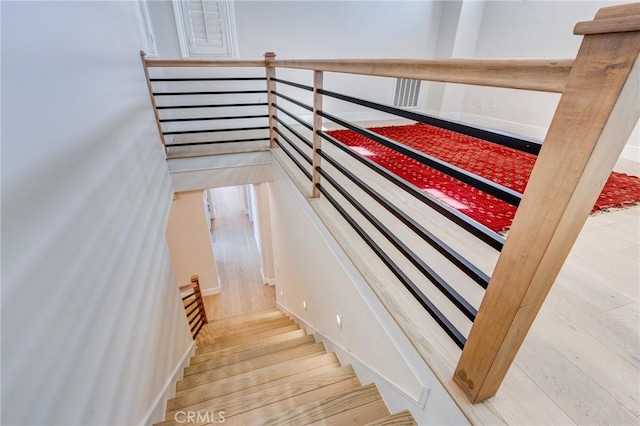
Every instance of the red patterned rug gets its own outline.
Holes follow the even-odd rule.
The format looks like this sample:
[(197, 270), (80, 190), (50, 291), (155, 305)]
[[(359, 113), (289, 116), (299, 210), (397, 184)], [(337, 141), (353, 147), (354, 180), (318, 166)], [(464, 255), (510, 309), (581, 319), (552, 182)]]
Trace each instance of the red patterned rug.
[[(370, 130), (488, 179), (522, 193), (526, 185), (536, 159), (534, 155), (429, 125), (418, 123), (413, 125), (370, 128)], [(510, 227), (516, 208), (467, 184), (461, 182), (380, 144), (349, 130), (335, 130), (328, 133), (351, 148), (459, 211), (497, 232), (504, 232)], [(594, 207), (593, 212), (613, 208), (629, 207), (640, 203), (640, 178), (613, 171)]]

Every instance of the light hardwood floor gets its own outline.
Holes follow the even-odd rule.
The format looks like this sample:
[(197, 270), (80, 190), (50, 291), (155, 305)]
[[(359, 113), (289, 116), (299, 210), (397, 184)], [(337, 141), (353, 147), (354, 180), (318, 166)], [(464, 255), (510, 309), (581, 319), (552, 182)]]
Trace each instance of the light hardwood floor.
[(208, 296), (204, 298), (207, 315), (210, 321), (268, 309), (275, 308), (275, 287), (263, 284), (260, 269), (260, 257), (249, 218), (244, 210), (242, 187), (215, 188), (212, 192), (216, 217), (213, 221), (212, 234), (214, 245), (214, 254), (221, 283), (221, 291), (218, 295)]

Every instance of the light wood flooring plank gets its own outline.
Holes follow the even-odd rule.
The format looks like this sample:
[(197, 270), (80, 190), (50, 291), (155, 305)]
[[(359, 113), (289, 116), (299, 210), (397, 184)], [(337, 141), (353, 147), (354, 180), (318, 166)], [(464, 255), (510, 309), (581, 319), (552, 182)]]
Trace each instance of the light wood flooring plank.
[(258, 334), (262, 332), (295, 324), (291, 319), (285, 317), (285, 318), (278, 319), (273, 321), (250, 325), (251, 326), (239, 326), (232, 328), (227, 328), (225, 333), (221, 333), (217, 335), (208, 334), (204, 334), (200, 342), (203, 344), (213, 344), (236, 339), (241, 336), (245, 336), (253, 334)]
[(185, 377), (208, 370), (221, 367), (228, 365), (255, 358), (282, 350), (298, 346), (315, 342), (314, 337), (309, 335), (294, 339), (288, 340), (283, 342), (248, 350), (230, 355), (191, 365), (184, 370)]
[(254, 349), (297, 338), (306, 336), (306, 332), (301, 329), (282, 334), (261, 338), (254, 341), (247, 342), (234, 346), (218, 350), (206, 352), (192, 357), (190, 361), (192, 365), (198, 363), (207, 361), (232, 354), (242, 352), (247, 350)]
[(261, 260), (253, 233), (252, 225), (243, 210), (241, 187), (229, 187), (212, 189), (213, 202), (217, 216), (213, 221), (212, 233), (214, 242), (214, 254), (218, 271), (221, 281), (221, 290), (220, 294), (204, 297), (208, 317), (212, 320), (275, 307), (275, 287), (263, 284), (260, 272)]
[(334, 369), (328, 372), (321, 372), (302, 379), (298, 377), (292, 376), (289, 381), (258, 390), (254, 388), (250, 388), (242, 395), (233, 394), (233, 398), (229, 395), (211, 400), (205, 403), (187, 407), (191, 411), (224, 411), (225, 418), (229, 419), (246, 412), (259, 409), (302, 394), (314, 391), (345, 381), (358, 380), (351, 366), (347, 366)]
[(261, 425), (286, 425), (290, 426), (299, 425), (305, 425), (343, 412), (344, 411), (380, 400), (381, 398), (374, 384), (368, 385), (304, 405), (264, 420), (258, 423)]
[(326, 352), (323, 343), (310, 343), (305, 345), (299, 346), (274, 353), (266, 354), (262, 356), (222, 367), (209, 370), (188, 376), (178, 382), (176, 388), (178, 392), (194, 387), (202, 385), (230, 377), (250, 372), (262, 368), (273, 365), (296, 360), (298, 358)]
[[(320, 374), (331, 372), (337, 369), (341, 368), (338, 362), (324, 365), (314, 368), (289, 376), (283, 377), (264, 383), (244, 389), (188, 406), (180, 408), (181, 411), (189, 410), (193, 411), (215, 409), (218, 405), (218, 401), (231, 401), (249, 394), (260, 393), (266, 391), (274, 386), (301, 381)], [(168, 411), (165, 418), (170, 422), (178, 411)]]
[(167, 402), (167, 410), (172, 411), (210, 399), (265, 383), (325, 365), (337, 363), (337, 357), (332, 353), (309, 357), (293, 363), (284, 363), (271, 366), (240, 375), (221, 380), (209, 386), (205, 385), (188, 391), (178, 392), (175, 397)]
[(389, 412), (383, 400), (379, 398), (379, 400), (347, 410), (335, 415), (327, 417), (309, 424), (306, 426), (343, 426), (362, 425), (388, 416)]
[(245, 335), (233, 336), (220, 342), (207, 342), (202, 346), (196, 349), (196, 355), (200, 355), (209, 352), (218, 351), (223, 349), (241, 345), (244, 344), (253, 342), (257, 340), (283, 334), (301, 329), (296, 323), (274, 329), (269, 329), (258, 332), (253, 335)]
[[(273, 404), (261, 407), (230, 418), (228, 422), (231, 425), (236, 425), (241, 426), (261, 424), (264, 419), (287, 412), (325, 398), (351, 391), (360, 388), (360, 381), (356, 378), (345, 380), (308, 392), (285, 399)], [(283, 422), (275, 424), (282, 425), (287, 424)]]
[(400, 412), (383, 418), (366, 424), (365, 426), (415, 426), (417, 425), (411, 414), (408, 410), (405, 410)]

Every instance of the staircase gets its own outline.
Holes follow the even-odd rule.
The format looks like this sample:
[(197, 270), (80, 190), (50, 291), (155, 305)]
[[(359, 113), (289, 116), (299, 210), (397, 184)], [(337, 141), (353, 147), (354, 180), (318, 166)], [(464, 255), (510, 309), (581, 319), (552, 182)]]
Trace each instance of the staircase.
[(196, 341), (198, 346), (189, 366), (184, 371), (184, 378), (177, 383), (175, 397), (168, 401), (165, 421), (157, 425), (214, 424), (243, 425), (416, 425), (408, 410), (391, 416), (374, 384), (362, 386), (351, 366), (341, 366), (334, 353), (327, 353), (322, 343), (316, 343), (314, 339), (280, 311), (273, 309), (212, 322), (203, 327)]

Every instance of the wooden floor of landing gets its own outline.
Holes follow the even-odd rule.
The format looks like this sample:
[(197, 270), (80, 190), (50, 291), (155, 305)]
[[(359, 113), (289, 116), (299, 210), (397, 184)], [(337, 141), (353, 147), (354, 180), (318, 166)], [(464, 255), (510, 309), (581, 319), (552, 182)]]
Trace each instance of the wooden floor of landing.
[(213, 202), (216, 216), (212, 223), (212, 235), (214, 243), (214, 254), (221, 285), (221, 293), (204, 298), (206, 312), (209, 320), (213, 321), (234, 316), (275, 308), (275, 287), (264, 284), (262, 280), (260, 256), (254, 236), (252, 225), (244, 209), (242, 187), (233, 187), (217, 188), (212, 190)]

